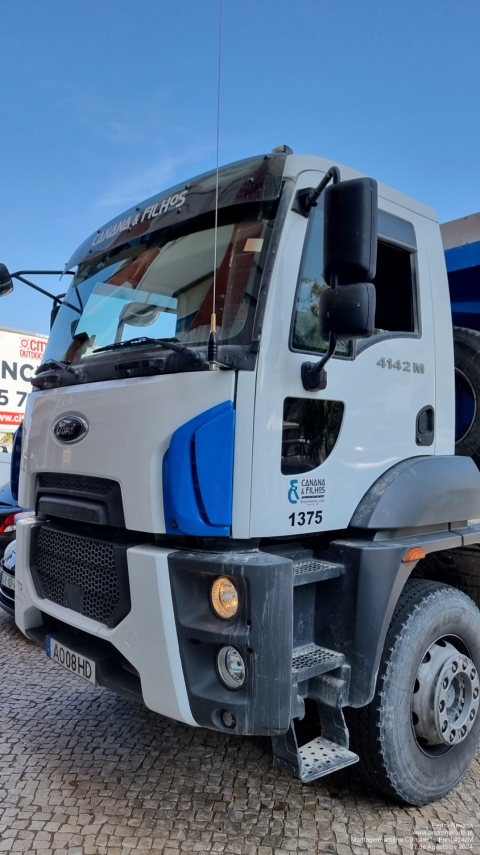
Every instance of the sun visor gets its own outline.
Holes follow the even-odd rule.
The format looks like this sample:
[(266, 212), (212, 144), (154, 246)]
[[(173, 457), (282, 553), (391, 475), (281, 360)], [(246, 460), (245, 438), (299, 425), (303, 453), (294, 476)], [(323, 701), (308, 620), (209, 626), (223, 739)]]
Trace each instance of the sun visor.
[[(216, 171), (211, 171), (155, 195), (119, 215), (94, 233), (78, 247), (65, 267), (66, 272), (88, 258), (165, 227), (215, 209)], [(219, 209), (237, 204), (275, 200), (280, 194), (286, 155), (264, 155), (237, 162), (221, 168), (219, 172)]]

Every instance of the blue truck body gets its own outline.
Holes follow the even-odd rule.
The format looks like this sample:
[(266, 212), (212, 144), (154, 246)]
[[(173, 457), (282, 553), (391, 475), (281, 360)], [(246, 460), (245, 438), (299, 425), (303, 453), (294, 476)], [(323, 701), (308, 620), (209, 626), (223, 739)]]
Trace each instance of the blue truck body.
[[(445, 223), (441, 227), (442, 238), (444, 246), (451, 301), (453, 325), (480, 332), (480, 212), (460, 219)], [(456, 439), (460, 438), (475, 418), (476, 401), (469, 386), (456, 371)]]
[(453, 325), (480, 331), (480, 213), (443, 224), (441, 228), (444, 245), (452, 309)]

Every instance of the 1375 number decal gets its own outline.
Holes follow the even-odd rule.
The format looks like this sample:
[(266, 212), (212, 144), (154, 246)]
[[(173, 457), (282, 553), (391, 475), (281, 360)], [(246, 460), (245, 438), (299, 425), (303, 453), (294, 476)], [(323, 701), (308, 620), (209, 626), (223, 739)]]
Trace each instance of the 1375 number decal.
[(302, 526), (306, 524), (310, 526), (314, 517), (315, 524), (322, 524), (322, 513), (321, 509), (316, 511), (300, 512), (293, 512), (288, 518), (291, 522), (291, 526)]

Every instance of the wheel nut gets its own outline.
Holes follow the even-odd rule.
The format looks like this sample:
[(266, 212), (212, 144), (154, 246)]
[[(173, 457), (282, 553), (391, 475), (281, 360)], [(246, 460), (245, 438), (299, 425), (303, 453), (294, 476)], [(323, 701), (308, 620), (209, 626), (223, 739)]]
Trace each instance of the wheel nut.
[(476, 712), (475, 710), (471, 710), (470, 715), (469, 717), (472, 722), (475, 718)]
[(442, 684), (444, 689), (447, 689), (449, 684), (449, 681), (447, 677), (445, 677)]
[(443, 700), (441, 700), (439, 706), (439, 711), (442, 712), (444, 711), (445, 707), (445, 701)]
[(465, 736), (467, 731), (467, 727), (464, 725), (461, 730), (461, 736), (463, 737)]
[(473, 692), (473, 698), (476, 699), (477, 699), (478, 695), (479, 695), (479, 691), (478, 687), (476, 687)]
[(456, 735), (456, 731), (454, 730), (452, 730), (449, 736), (449, 739), (450, 743), (453, 743), (455, 739)]
[(473, 667), (470, 673), (470, 676), (472, 680), (475, 679), (476, 675), (476, 669), (474, 668)]
[(453, 662), (452, 665), (452, 670), (454, 674), (457, 670), (458, 666), (456, 662)]
[(462, 664), (463, 671), (464, 670), (466, 670), (468, 666), (468, 664), (467, 659), (463, 659)]
[(446, 721), (444, 721), (442, 725), (442, 733), (445, 733), (448, 727), (448, 722)]

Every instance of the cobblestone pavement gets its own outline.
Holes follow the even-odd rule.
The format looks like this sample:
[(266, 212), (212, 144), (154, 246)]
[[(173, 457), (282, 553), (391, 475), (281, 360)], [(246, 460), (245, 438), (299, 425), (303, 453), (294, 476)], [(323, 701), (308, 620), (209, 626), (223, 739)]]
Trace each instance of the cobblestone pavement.
[(170, 855), (186, 852), (237, 853), (241, 855), (277, 855), (287, 853), (349, 853), (480, 852), (480, 768), (477, 760), (459, 787), (449, 796), (427, 808), (406, 808), (384, 801), (363, 785), (354, 766), (306, 786), (273, 767), (269, 740), (261, 738), (238, 738), (177, 724), (77, 678), (47, 660), (44, 653), (20, 634), (9, 617), (0, 612), (0, 852), (53, 853), (60, 855), (127, 855), (157, 851)]

